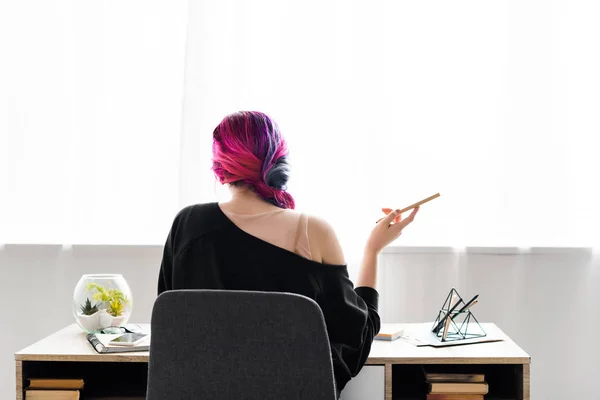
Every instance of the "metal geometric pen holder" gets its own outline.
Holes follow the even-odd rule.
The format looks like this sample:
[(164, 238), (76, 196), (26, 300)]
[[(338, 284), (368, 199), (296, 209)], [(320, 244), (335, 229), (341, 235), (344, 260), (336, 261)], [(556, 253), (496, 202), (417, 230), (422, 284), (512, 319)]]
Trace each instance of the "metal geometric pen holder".
[[(432, 328), (432, 330), (440, 340), (445, 342), (484, 337), (487, 335), (469, 308), (464, 311), (458, 311), (466, 304), (462, 298), (454, 288), (452, 288), (439, 312)], [(438, 323), (446, 317), (450, 313), (450, 321), (445, 339), (443, 337), (445, 322), (435, 333), (435, 328), (440, 324)], [(458, 297), (458, 303), (452, 303), (453, 296)], [(454, 305), (457, 306), (451, 311)]]

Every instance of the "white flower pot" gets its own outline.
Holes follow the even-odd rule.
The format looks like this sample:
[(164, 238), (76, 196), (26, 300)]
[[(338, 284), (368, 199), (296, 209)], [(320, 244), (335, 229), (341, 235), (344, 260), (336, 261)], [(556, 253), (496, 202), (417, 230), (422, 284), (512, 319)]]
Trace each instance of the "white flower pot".
[(122, 316), (115, 317), (109, 314), (107, 310), (103, 309), (98, 312), (99, 316), (99, 324), (101, 325), (101, 329), (112, 327), (118, 327), (122, 325), (126, 318), (123, 314)]
[(111, 326), (122, 326), (126, 318), (126, 316), (122, 315), (123, 316), (113, 317), (112, 320)]
[(91, 315), (78, 314), (76, 317), (77, 321), (82, 328), (89, 332), (95, 332), (101, 329), (100, 316), (101, 312), (98, 311)]
[(105, 309), (99, 311), (99, 321), (101, 328), (107, 328), (113, 326), (112, 324), (113, 316), (108, 313)]

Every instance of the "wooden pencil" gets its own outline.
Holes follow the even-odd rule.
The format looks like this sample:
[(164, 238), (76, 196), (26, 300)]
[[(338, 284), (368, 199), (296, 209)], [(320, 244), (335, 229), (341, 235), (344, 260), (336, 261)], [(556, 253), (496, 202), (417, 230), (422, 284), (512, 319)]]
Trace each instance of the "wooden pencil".
[[(398, 214), (401, 214), (407, 211), (415, 208), (436, 198), (440, 196), (440, 192), (435, 194), (429, 197), (411, 205), (400, 210)], [(377, 222), (377, 223), (384, 219), (385, 218), (380, 218)]]

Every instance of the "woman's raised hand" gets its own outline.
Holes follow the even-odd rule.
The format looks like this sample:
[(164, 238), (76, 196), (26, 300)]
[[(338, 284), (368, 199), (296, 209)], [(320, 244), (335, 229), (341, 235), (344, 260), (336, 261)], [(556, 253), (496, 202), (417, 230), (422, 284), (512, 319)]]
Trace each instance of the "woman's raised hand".
[(365, 251), (377, 254), (385, 247), (400, 236), (403, 229), (413, 221), (420, 208), (416, 207), (407, 218), (403, 219), (398, 210), (393, 210), (385, 207), (381, 210), (387, 215), (379, 221), (373, 229), (367, 241)]

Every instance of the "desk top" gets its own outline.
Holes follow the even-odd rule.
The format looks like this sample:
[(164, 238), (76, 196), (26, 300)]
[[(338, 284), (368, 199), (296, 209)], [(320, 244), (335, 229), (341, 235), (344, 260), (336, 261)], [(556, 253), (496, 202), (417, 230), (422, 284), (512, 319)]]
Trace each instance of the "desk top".
[[(530, 356), (524, 351), (501, 330), (494, 323), (481, 323), (483, 328), (489, 337), (502, 339), (502, 341), (443, 347), (418, 347), (406, 341), (401, 338), (393, 341), (374, 340), (367, 363), (368, 364), (530, 364)], [(426, 330), (431, 329), (432, 322), (417, 324), (384, 324), (384, 325), (403, 328), (407, 331)]]
[[(441, 348), (425, 347), (417, 347), (401, 339), (390, 342), (375, 340), (373, 344), (367, 364), (530, 364), (530, 356), (526, 353), (494, 324), (481, 324), (488, 334), (501, 337), (504, 341)], [(86, 335), (75, 323), (61, 330), (16, 353), (15, 360), (20, 361), (79, 361), (102, 362), (148, 362), (149, 352), (138, 352), (115, 354), (98, 354), (86, 340)], [(414, 328), (419, 324), (392, 324), (396, 326), (400, 325), (406, 328)], [(145, 333), (149, 331), (149, 324), (140, 324)]]
[[(110, 353), (106, 354), (100, 354), (96, 352), (86, 338), (86, 334), (77, 324), (73, 324), (29, 346), (15, 354), (15, 360), (28, 361), (76, 361), (107, 362), (148, 362), (149, 352)], [(150, 332), (150, 324), (134, 324), (142, 328), (143, 332)]]

